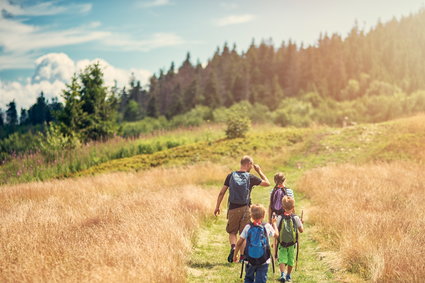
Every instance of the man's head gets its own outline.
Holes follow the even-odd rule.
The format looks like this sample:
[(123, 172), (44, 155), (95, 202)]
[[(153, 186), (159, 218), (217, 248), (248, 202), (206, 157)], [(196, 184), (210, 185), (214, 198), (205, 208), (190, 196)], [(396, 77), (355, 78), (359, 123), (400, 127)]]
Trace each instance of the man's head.
[(281, 172), (277, 173), (274, 176), (274, 180), (276, 185), (280, 185), (284, 183), (285, 179), (286, 179), (283, 173)]
[(282, 198), (282, 205), (285, 211), (288, 212), (293, 210), (295, 206), (295, 200), (292, 198), (286, 195)]
[(247, 156), (243, 156), (240, 162), (241, 166), (241, 170), (249, 172), (252, 168), (254, 163), (252, 157), (245, 155)]
[(255, 221), (261, 220), (263, 219), (265, 215), (265, 211), (266, 211), (263, 205), (259, 204), (253, 204), (250, 209), (252, 219)]

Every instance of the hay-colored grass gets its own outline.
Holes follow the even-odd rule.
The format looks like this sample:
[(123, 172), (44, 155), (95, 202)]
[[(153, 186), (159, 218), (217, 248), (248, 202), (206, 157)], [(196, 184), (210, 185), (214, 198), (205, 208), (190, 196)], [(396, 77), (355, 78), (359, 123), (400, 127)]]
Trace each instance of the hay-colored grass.
[(424, 282), (425, 274), (425, 166), (416, 164), (395, 162), (390, 164), (375, 164), (359, 166), (345, 165), (321, 168), (310, 171), (298, 183), (297, 188), (308, 196), (316, 206), (309, 214), (309, 219), (320, 227), (316, 237), (324, 244), (324, 249), (329, 249), (335, 252), (333, 257), (337, 259), (340, 268), (359, 273), (366, 279), (375, 282)]
[(0, 187), (0, 282), (149, 282), (183, 282), (186, 278), (185, 264), (191, 248), (191, 237), (200, 220), (208, 214), (212, 213), (217, 192), (200, 188), (203, 183), (221, 180), (227, 169), (211, 164), (203, 164), (184, 168), (156, 169), (140, 173), (119, 173), (72, 179)]

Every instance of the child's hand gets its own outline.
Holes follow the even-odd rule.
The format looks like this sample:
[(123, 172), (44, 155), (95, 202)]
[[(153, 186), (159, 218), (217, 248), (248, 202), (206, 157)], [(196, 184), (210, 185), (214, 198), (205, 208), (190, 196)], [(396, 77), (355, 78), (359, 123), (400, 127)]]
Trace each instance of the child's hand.
[(238, 262), (238, 257), (235, 253), (233, 257), (233, 262), (236, 262), (234, 263)]
[(271, 218), (271, 224), (276, 224), (276, 214), (274, 211)]

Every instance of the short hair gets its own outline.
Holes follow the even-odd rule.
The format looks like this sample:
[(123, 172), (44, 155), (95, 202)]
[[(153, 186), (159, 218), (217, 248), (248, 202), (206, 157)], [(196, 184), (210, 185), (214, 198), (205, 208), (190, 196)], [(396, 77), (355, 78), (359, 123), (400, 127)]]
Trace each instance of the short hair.
[(245, 156), (243, 156), (240, 162), (242, 166), (243, 165), (246, 165), (250, 163), (253, 163), (253, 158), (247, 155)]
[(264, 218), (266, 210), (265, 209), (263, 205), (259, 204), (253, 204), (250, 209), (252, 219), (255, 220), (259, 220), (263, 218)]
[(274, 181), (276, 185), (279, 184), (283, 183), (285, 181), (286, 177), (285, 178), (284, 173), (280, 172), (279, 172), (275, 174), (274, 177)]
[(282, 198), (282, 205), (285, 211), (289, 211), (293, 209), (294, 209), (295, 205), (295, 200), (293, 198), (286, 195)]

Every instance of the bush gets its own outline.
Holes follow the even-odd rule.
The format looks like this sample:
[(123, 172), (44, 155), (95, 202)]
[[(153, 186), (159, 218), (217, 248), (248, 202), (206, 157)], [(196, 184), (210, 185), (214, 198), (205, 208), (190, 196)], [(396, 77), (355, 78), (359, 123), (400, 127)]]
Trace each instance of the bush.
[(226, 137), (230, 139), (237, 138), (242, 138), (246, 136), (246, 134), (250, 128), (251, 124), (251, 121), (245, 116), (240, 115), (232, 113), (228, 118), (227, 121)]
[(313, 108), (311, 103), (302, 101), (294, 98), (290, 98), (282, 101), (280, 106), (274, 113), (274, 122), (282, 126), (290, 126), (303, 127), (308, 126), (311, 122), (313, 114)]

